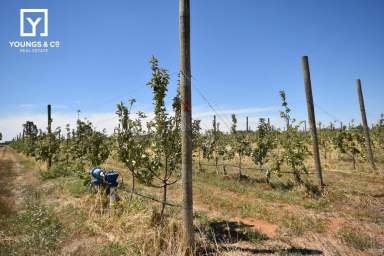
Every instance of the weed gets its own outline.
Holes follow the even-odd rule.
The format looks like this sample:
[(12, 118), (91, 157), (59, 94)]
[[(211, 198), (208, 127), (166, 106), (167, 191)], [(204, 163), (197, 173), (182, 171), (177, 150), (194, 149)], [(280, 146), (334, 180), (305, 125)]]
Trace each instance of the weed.
[(86, 191), (86, 187), (84, 186), (83, 181), (75, 177), (74, 178), (67, 180), (64, 185), (65, 189), (73, 196), (75, 197), (79, 197)]
[(7, 241), (2, 241), (0, 244), (0, 255), (39, 255), (54, 251), (60, 238), (63, 233), (63, 231), (58, 219), (51, 210), (41, 205), (39, 200), (40, 196), (37, 192), (27, 189), (26, 197), (24, 203), (25, 207), (24, 211), (20, 211), (16, 216), (10, 216), (8, 219), (8, 226), (5, 234), (10, 237), (20, 237), (18, 239)]
[(123, 244), (116, 242), (108, 242), (108, 243), (104, 245), (101, 251), (101, 256), (118, 256), (125, 255), (127, 251), (127, 249)]
[(52, 179), (56, 179), (54, 178), (69, 176), (71, 173), (65, 166), (61, 164), (58, 164), (51, 167), (51, 168), (46, 171), (44, 171), (40, 172), (40, 175), (43, 180)]
[(316, 232), (321, 233), (326, 231), (326, 222), (319, 219), (315, 219), (311, 217), (298, 217), (294, 215), (290, 214), (286, 214), (282, 220), (282, 223), (284, 227), (288, 228), (289, 232), (290, 233), (296, 235), (303, 235), (305, 231), (309, 230), (312, 231)]
[(363, 251), (371, 248), (375, 246), (375, 240), (367, 234), (358, 229), (354, 229), (350, 227), (344, 227), (339, 231), (339, 235), (343, 242), (347, 244), (347, 245)]
[(317, 210), (329, 208), (330, 206), (330, 202), (327, 200), (323, 198), (319, 198), (321, 199), (315, 199), (308, 202), (306, 202), (303, 204), (304, 208), (311, 209), (317, 209)]

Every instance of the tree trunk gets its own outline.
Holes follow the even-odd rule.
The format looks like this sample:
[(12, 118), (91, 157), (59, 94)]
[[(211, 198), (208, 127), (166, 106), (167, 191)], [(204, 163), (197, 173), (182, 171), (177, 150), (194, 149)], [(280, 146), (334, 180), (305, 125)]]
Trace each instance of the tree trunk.
[(130, 196), (129, 201), (132, 201), (133, 196), (135, 189), (135, 176), (134, 172), (131, 172), (132, 176), (132, 185), (131, 192)]
[(199, 148), (198, 153), (198, 159), (199, 171), (202, 172), (201, 157), (201, 151)]
[(356, 168), (356, 162), (355, 153), (352, 153), (353, 169), (355, 170)]
[(271, 172), (268, 168), (266, 171), (266, 175), (265, 173), (266, 177), (266, 183), (269, 184), (270, 184)]
[(294, 170), (294, 177), (297, 184), (301, 185), (303, 183), (299, 172), (300, 171)]
[(116, 199), (116, 193), (114, 192), (114, 188), (109, 188), (109, 208), (112, 209), (115, 201)]
[(218, 163), (218, 158), (215, 153), (215, 164), (216, 174), (219, 174)]
[(227, 175), (227, 172), (225, 162), (223, 165), (223, 171), (224, 175)]
[(166, 206), (167, 198), (167, 188), (168, 186), (166, 181), (164, 181), (163, 184), (164, 184), (163, 189), (163, 195), (162, 206), (160, 215), (160, 219), (163, 220), (164, 212)]
[(239, 170), (239, 178), (241, 179), (243, 175), (242, 174), (242, 157), (239, 153), (239, 168), (238, 166)]

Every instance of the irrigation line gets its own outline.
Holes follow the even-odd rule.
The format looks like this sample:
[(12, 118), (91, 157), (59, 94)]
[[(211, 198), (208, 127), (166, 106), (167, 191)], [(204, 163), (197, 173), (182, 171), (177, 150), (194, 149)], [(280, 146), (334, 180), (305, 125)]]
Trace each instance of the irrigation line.
[[(248, 167), (241, 167), (241, 169), (246, 170), (253, 170), (266, 171), (266, 169), (264, 168)], [(239, 168), (239, 166), (226, 164), (218, 164), (217, 166), (223, 166), (237, 168)], [(215, 164), (211, 164), (201, 163), (202, 166), (209, 166), (216, 167), (216, 166)], [(295, 172), (281, 171), (277, 173), (291, 174), (295, 174), (293, 173)], [(315, 174), (315, 172), (306, 172), (308, 173), (303, 173), (306, 174)]]
[(165, 202), (161, 200), (155, 198), (155, 197), (143, 194), (136, 191), (133, 191), (133, 192), (129, 190), (121, 188), (119, 188), (119, 189), (129, 193), (132, 193), (138, 196), (155, 201), (159, 203), (164, 204), (169, 206), (182, 208), (182, 206), (178, 204), (174, 203)]
[[(175, 203), (173, 203), (165, 202), (156, 198), (152, 196), (148, 195), (135, 191), (128, 190), (120, 187), (120, 188), (117, 189), (124, 191), (128, 193), (131, 193), (144, 198), (149, 199), (156, 202), (167, 205), (168, 206), (182, 208), (182, 205)], [(245, 167), (241, 169), (260, 170), (264, 170), (266, 169), (260, 168)], [(232, 165), (219, 164), (216, 166), (225, 166), (238, 168), (238, 166)], [(207, 164), (201, 163), (201, 165), (210, 166), (215, 166), (217, 165), (211, 164)], [(280, 173), (289, 174), (293, 174), (293, 172), (278, 172)], [(316, 174), (312, 172), (307, 172), (309, 173), (304, 173), (307, 174)]]

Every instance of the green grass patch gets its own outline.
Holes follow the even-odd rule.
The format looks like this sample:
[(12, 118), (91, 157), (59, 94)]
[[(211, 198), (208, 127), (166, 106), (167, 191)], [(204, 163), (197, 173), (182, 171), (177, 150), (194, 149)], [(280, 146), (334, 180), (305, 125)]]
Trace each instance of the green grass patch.
[(320, 199), (314, 199), (310, 201), (304, 203), (303, 206), (304, 208), (311, 209), (321, 210), (329, 208), (331, 205), (329, 201), (327, 199), (323, 198), (318, 198)]
[(0, 242), (0, 255), (45, 255), (53, 252), (63, 234), (64, 234), (63, 229), (58, 219), (51, 210), (43, 206), (40, 202), (40, 195), (34, 190), (29, 188), (25, 192), (25, 202), (24, 200), (25, 209), (24, 209), (15, 215), (9, 217), (7, 220), (4, 231), (5, 236), (16, 238)]
[(375, 246), (376, 242), (375, 241), (372, 237), (365, 233), (360, 230), (351, 228), (352, 227), (344, 227), (338, 232), (339, 236), (343, 242), (349, 246), (350, 246), (363, 251), (371, 248)]
[(282, 219), (281, 221), (283, 226), (284, 227), (288, 229), (288, 233), (295, 235), (301, 236), (302, 235), (307, 231), (311, 231), (319, 233), (322, 233), (326, 231), (327, 225), (326, 221), (310, 217), (299, 217), (292, 214), (286, 214)]
[(41, 170), (40, 175), (43, 180), (51, 179), (54, 179), (60, 177), (64, 177), (68, 176), (72, 174), (70, 170), (63, 165), (62, 164), (58, 164), (51, 167), (51, 168), (46, 171), (42, 171)]
[(262, 179), (257, 179), (253, 178), (249, 180), (243, 180), (241, 181), (235, 178), (231, 179), (224, 179), (220, 176), (214, 173), (200, 173), (199, 176), (194, 177), (201, 183), (209, 183), (208, 184), (219, 188), (223, 191), (229, 191), (238, 194), (244, 194), (264, 200), (268, 202), (275, 203), (275, 202), (299, 205), (306, 208), (319, 209), (325, 209), (330, 207), (330, 203), (324, 198), (308, 198), (303, 201), (303, 191), (294, 186), (289, 180), (281, 181), (272, 179), (271, 184), (262, 183)]
[(219, 194), (210, 193), (210, 192), (203, 188), (200, 188), (201, 198), (204, 203), (222, 212), (227, 213), (231, 215), (244, 217), (259, 218), (271, 222), (275, 222), (278, 218), (276, 213), (272, 209), (268, 209), (261, 204), (263, 203), (252, 201), (248, 201), (236, 200), (236, 198), (227, 198), (223, 197)]
[(86, 214), (83, 209), (78, 208), (70, 204), (68, 204), (57, 213), (57, 214), (60, 218), (61, 222), (65, 225), (67, 233), (72, 235), (73, 236), (84, 233), (89, 234), (90, 232), (86, 224), (87, 218)]
[(127, 251), (127, 247), (124, 245), (118, 242), (109, 242), (103, 246), (101, 250), (101, 256), (119, 256), (126, 255)]
[(76, 197), (80, 197), (82, 194), (86, 192), (86, 186), (84, 186), (83, 181), (75, 177), (65, 180), (64, 187), (72, 196)]

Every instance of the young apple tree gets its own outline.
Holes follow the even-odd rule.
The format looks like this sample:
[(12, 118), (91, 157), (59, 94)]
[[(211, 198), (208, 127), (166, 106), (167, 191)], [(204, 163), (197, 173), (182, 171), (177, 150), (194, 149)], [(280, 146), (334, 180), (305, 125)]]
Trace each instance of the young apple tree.
[(237, 130), (237, 120), (235, 114), (232, 114), (232, 121), (231, 134), (233, 137), (233, 149), (236, 154), (237, 154), (239, 162), (238, 163), (239, 177), (241, 180), (244, 176), (242, 173), (242, 161), (244, 157), (249, 156), (251, 152), (250, 143), (249, 141), (243, 133), (239, 133)]
[(283, 110), (280, 113), (281, 118), (285, 121), (286, 125), (286, 131), (282, 131), (281, 137), (279, 141), (281, 147), (283, 151), (282, 158), (289, 168), (292, 170), (295, 182), (300, 185), (304, 183), (301, 177), (301, 173), (308, 173), (306, 167), (304, 163), (306, 157), (309, 153), (307, 148), (307, 144), (304, 136), (299, 132), (299, 128), (301, 123), (296, 124), (296, 120), (292, 118), (290, 114), (291, 110), (288, 106), (288, 104), (286, 96), (285, 91), (281, 90), (280, 95)]
[[(273, 152), (277, 145), (276, 142), (276, 135), (273, 130), (271, 125), (263, 118), (260, 118), (257, 130), (256, 135), (255, 145), (252, 151), (251, 156), (254, 163), (264, 169), (266, 163), (270, 161), (275, 161), (276, 157), (273, 156)], [(270, 168), (265, 168), (266, 181), (269, 183), (272, 169)]]
[[(117, 154), (119, 159), (128, 169), (131, 173), (132, 179), (132, 185), (130, 198), (131, 200), (135, 189), (135, 181), (136, 177), (143, 177), (142, 169), (148, 167), (149, 156), (147, 152), (149, 141), (143, 130), (143, 119), (146, 117), (143, 112), (137, 112), (137, 118), (133, 119), (130, 112), (135, 101), (134, 99), (129, 99), (129, 107), (126, 107), (123, 102), (118, 104), (116, 113), (119, 119), (119, 126), (117, 130), (116, 142), (117, 146)], [(146, 181), (152, 177), (145, 177)]]
[(148, 125), (151, 131), (151, 138), (152, 142), (149, 148), (151, 163), (146, 170), (150, 175), (148, 176), (153, 177), (150, 181), (152, 186), (162, 188), (163, 192), (163, 198), (160, 216), (163, 219), (165, 207), (167, 203), (167, 196), (168, 186), (169, 186), (177, 182), (181, 177), (180, 169), (181, 163), (181, 100), (179, 90), (178, 91), (176, 97), (174, 97), (172, 107), (174, 112), (173, 116), (168, 114), (166, 109), (165, 102), (170, 77), (167, 70), (160, 68), (158, 64), (158, 60), (154, 57), (152, 57), (150, 62), (152, 71), (152, 77), (148, 84), (152, 90), (153, 96), (154, 113), (155, 117)]

